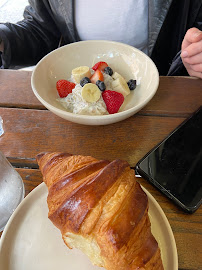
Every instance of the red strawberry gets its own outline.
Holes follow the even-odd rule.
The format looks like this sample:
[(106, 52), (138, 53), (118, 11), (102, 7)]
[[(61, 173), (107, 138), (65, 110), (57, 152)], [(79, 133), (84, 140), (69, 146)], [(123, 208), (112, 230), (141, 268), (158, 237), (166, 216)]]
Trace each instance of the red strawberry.
[(59, 96), (62, 98), (66, 97), (69, 93), (72, 93), (72, 89), (74, 89), (76, 85), (75, 83), (62, 79), (63, 80), (58, 80), (56, 84), (56, 86)]
[(102, 73), (99, 69), (97, 69), (94, 74), (90, 77), (91, 83), (97, 84), (96, 83), (97, 80), (104, 81), (104, 77)]
[(91, 68), (95, 71), (98, 69), (101, 71), (102, 71), (109, 65), (105, 62), (101, 61), (97, 63)]
[(109, 90), (105, 90), (102, 94), (103, 99), (107, 107), (107, 111), (111, 114), (117, 113), (119, 109), (123, 103), (124, 101), (124, 97), (121, 93), (114, 91)]

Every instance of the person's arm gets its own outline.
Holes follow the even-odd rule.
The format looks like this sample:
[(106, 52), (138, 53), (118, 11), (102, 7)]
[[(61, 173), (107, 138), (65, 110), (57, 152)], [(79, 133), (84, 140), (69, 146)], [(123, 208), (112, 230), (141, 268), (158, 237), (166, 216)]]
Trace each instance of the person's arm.
[(30, 5), (25, 8), (24, 15), (24, 20), (15, 24), (8, 23), (0, 24), (0, 35), (4, 43), (1, 46), (3, 50), (2, 57), (3, 68), (7, 68), (13, 65), (31, 65), (35, 64), (45, 55), (57, 47), (61, 34), (57, 27), (53, 18), (53, 15), (50, 10), (49, 1), (45, 0), (33, 0), (29, 1)]

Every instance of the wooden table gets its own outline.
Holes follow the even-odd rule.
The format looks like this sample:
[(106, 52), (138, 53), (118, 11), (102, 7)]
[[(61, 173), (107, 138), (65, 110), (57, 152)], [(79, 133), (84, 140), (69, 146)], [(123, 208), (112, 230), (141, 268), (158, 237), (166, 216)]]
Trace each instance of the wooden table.
[[(104, 126), (86, 126), (72, 123), (62, 119), (45, 109), (43, 105), (37, 100), (32, 92), (30, 82), (31, 72), (26, 71), (0, 70), (0, 115), (3, 119), (4, 135), (0, 137), (0, 149), (20, 174), (23, 179), (25, 185), (26, 195), (42, 182), (42, 177), (35, 160), (35, 156), (40, 152), (47, 151), (66, 151), (74, 154), (91, 155), (99, 159), (122, 159), (127, 160), (132, 167), (153, 147), (163, 139), (179, 124), (202, 104), (202, 80), (185, 77), (160, 77), (160, 84), (157, 93), (150, 103), (137, 114), (124, 121), (115, 124)], [(140, 177), (139, 181), (155, 198), (162, 208), (168, 219), (172, 228), (175, 238), (178, 251), (179, 263), (179, 269), (184, 270), (197, 270), (202, 269), (202, 206), (192, 215), (185, 213), (143, 179)]]

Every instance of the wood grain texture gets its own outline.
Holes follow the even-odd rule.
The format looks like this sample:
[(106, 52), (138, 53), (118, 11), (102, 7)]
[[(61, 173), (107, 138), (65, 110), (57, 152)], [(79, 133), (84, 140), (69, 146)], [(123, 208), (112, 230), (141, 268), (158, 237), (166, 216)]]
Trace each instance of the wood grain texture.
[(198, 107), (202, 105), (202, 80), (189, 77), (160, 77), (159, 87), (156, 94), (152, 100), (148, 104), (148, 105), (143, 108), (140, 113), (159, 115), (181, 116), (188, 117), (188, 115), (195, 111)]
[(46, 109), (45, 108), (37, 99), (32, 91), (31, 84), (31, 74), (33, 74), (29, 71), (6, 70), (0, 70), (0, 106), (5, 107), (31, 108), (44, 109)]
[(7, 157), (30, 158), (34, 159), (37, 154), (46, 151), (55, 152), (65, 151), (73, 154), (90, 155), (101, 160), (107, 158), (111, 160), (116, 159), (123, 159), (129, 162), (130, 166), (135, 166), (138, 160), (144, 156), (147, 152), (163, 139), (184, 120), (184, 118), (170, 117), (146, 116), (136, 115), (124, 121), (112, 125), (104, 126), (85, 126), (72, 123), (62, 119), (47, 111), (6, 108), (0, 108), (0, 115), (2, 116), (5, 133), (0, 139), (1, 150)]

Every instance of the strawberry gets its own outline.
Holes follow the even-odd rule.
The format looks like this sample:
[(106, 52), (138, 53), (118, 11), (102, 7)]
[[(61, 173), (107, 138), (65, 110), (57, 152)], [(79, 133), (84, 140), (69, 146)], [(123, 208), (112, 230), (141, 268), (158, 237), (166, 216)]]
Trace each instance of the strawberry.
[(90, 77), (91, 83), (92, 83), (96, 84), (97, 80), (104, 81), (104, 77), (102, 73), (99, 69), (97, 69), (94, 74)]
[(100, 71), (104, 71), (105, 68), (109, 66), (108, 65), (106, 62), (100, 61), (101, 62), (97, 62), (92, 68), (95, 72), (98, 68)]
[(108, 110), (109, 114), (112, 114), (117, 113), (119, 109), (123, 103), (124, 101), (124, 97), (121, 93), (114, 91), (109, 90), (105, 90), (102, 94), (102, 96), (107, 108), (107, 112)]
[(74, 89), (76, 85), (75, 83), (62, 79), (63, 80), (58, 80), (56, 84), (56, 86), (59, 96), (62, 98), (66, 97), (69, 93), (72, 93), (72, 89)]

